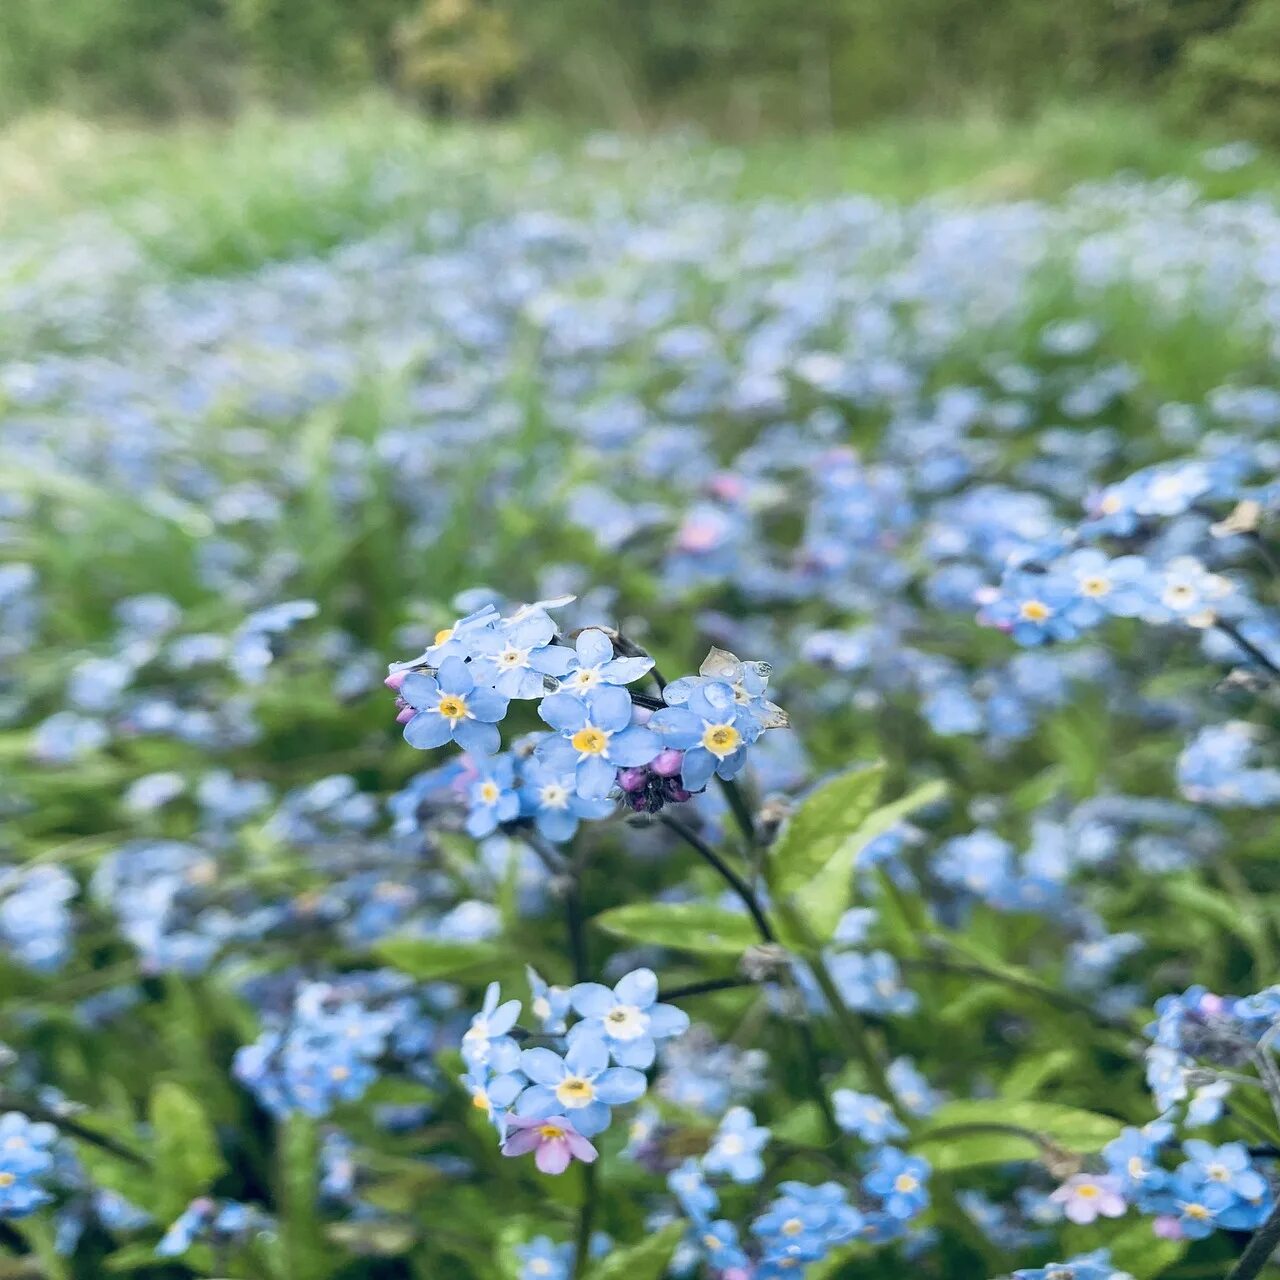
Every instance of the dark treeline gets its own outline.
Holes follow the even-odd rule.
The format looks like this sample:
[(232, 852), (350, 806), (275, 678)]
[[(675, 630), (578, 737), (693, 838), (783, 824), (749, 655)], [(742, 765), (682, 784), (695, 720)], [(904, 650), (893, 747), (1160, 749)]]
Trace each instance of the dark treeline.
[(742, 134), (769, 127), (810, 129), (849, 125), (891, 113), (952, 111), (974, 103), (1014, 115), (1055, 97), (1105, 91), (1158, 99), (1183, 118), (1211, 117), (1252, 136), (1280, 136), (1280, 0), (836, 0), (468, 0), (64, 0), (5, 0), (0, 6), (0, 113), (54, 105), (92, 112), (159, 116), (229, 112), (250, 98), (295, 105), (373, 85), (391, 88), (439, 114), (490, 116), (535, 109), (604, 125), (649, 125), (689, 118)]

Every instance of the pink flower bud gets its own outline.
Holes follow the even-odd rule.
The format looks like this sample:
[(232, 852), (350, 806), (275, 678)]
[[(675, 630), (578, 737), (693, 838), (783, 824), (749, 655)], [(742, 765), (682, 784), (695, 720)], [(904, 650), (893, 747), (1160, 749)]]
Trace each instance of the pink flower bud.
[(397, 724), (405, 724), (417, 714), (417, 710), (410, 706), (406, 706), (399, 711), (396, 717)]
[(408, 672), (403, 670), (390, 673), (384, 680), (384, 684), (387, 688), (398, 691), (403, 684)]
[(646, 780), (646, 772), (643, 768), (629, 767), (619, 770), (617, 777), (617, 784), (626, 792), (637, 792), (644, 788)]
[(683, 762), (683, 752), (673, 748), (666, 748), (652, 761), (649, 767), (654, 773), (661, 777), (674, 777), (680, 774)]

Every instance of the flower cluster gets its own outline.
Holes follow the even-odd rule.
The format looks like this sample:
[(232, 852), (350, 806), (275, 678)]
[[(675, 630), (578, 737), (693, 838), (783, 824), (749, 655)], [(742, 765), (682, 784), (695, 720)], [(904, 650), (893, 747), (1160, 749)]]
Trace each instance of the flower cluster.
[(0, 1116), (0, 1218), (24, 1218), (54, 1198), (42, 1183), (54, 1168), (54, 1144), (58, 1135), (53, 1125), (45, 1122), (33, 1122), (21, 1113), (10, 1111)]
[[(486, 1112), (498, 1131), (504, 1156), (534, 1154), (537, 1167), (544, 1173), (561, 1174), (574, 1159), (590, 1163), (598, 1154), (590, 1140), (610, 1127), (612, 1108), (639, 1100), (648, 1087), (643, 1071), (654, 1063), (659, 1043), (683, 1034), (690, 1024), (687, 1015), (674, 1006), (659, 1002), (657, 976), (648, 968), (628, 972), (613, 989), (598, 983), (578, 983), (568, 989), (558, 1010), (548, 1002), (545, 985), (534, 975), (534, 1010), (540, 1017), (555, 1048), (540, 1046), (522, 1048), (511, 1033), (522, 1008), (519, 1000), (500, 1001), (499, 985), (490, 983), (482, 1009), (474, 1016), (462, 1040), (462, 1053), (469, 1072), (462, 1078), (476, 1106)], [(570, 1027), (565, 1022), (570, 1011), (579, 1017)]]
[[(765, 729), (786, 726), (788, 717), (764, 696), (771, 670), (767, 663), (739, 661), (734, 655), (714, 648), (695, 675), (661, 686), (661, 701), (629, 692), (627, 686), (653, 671), (653, 658), (632, 652), (616, 635), (594, 626), (579, 630), (573, 647), (563, 643), (548, 610), (571, 603), (573, 596), (524, 605), (506, 619), (490, 604), (437, 633), (434, 643), (415, 659), (393, 664), (385, 683), (397, 693), (398, 716), (409, 744), (425, 750), (454, 742), (472, 755), (466, 830), (478, 838), (515, 822), (531, 823), (548, 841), (570, 840), (581, 819), (609, 816), (618, 794), (634, 812), (655, 812), (667, 804), (687, 801), (715, 776), (731, 780), (742, 768), (748, 748)], [(538, 701), (538, 716), (553, 732), (528, 735), (511, 753), (498, 756), (499, 730), (513, 700)]]

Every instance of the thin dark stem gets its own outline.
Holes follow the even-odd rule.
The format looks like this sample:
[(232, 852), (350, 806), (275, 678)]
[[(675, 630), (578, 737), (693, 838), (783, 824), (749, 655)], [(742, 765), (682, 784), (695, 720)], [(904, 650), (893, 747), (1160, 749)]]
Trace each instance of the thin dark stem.
[(1280, 668), (1264, 651), (1242, 634), (1238, 627), (1233, 623), (1219, 618), (1213, 625), (1230, 639), (1259, 665), (1274, 677), (1280, 678)]
[(526, 842), (542, 863), (544, 867), (553, 877), (565, 875), (569, 867), (563, 857), (537, 830), (526, 833)]
[(107, 1152), (140, 1168), (150, 1168), (150, 1162), (142, 1154), (110, 1137), (101, 1134), (71, 1118), (32, 1102), (7, 1095), (0, 1095), (0, 1111), (19, 1111), (33, 1121), (51, 1124), (61, 1132)]
[(1251, 1280), (1260, 1274), (1280, 1244), (1280, 1203), (1278, 1203), (1269, 1216), (1252, 1238), (1228, 1275), (1226, 1280)]
[(660, 1002), (670, 1002), (674, 1000), (725, 990), (737, 989), (756, 985), (755, 980), (744, 977), (726, 977), (695, 982), (660, 991), (657, 998)]
[(841, 1139), (842, 1134), (821, 1076), (820, 1061), (812, 1030), (807, 1021), (801, 1020), (797, 1025), (807, 1073), (809, 1077), (809, 1086), (822, 1115), (829, 1142), (834, 1143)]
[(902, 969), (978, 978), (1002, 984), (1027, 993), (1065, 1010), (1080, 1013), (1108, 1027), (1132, 1032), (1140, 1029), (1127, 1021), (1108, 1018), (1094, 1009), (1084, 1000), (1027, 979), (987, 968), (979, 964), (954, 962), (946, 960), (910, 957), (900, 957), (898, 962)]
[(763, 941), (770, 944), (776, 941), (776, 935), (755, 893), (742, 877), (708, 844), (695, 832), (679, 819), (668, 813), (663, 813), (659, 820), (678, 835), (721, 876), (745, 905)]

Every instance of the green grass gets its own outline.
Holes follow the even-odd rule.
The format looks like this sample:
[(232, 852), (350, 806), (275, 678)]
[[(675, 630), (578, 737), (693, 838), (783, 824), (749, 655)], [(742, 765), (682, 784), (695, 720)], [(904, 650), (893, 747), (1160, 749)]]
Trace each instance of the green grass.
[(249, 269), (262, 262), (319, 252), (442, 203), (453, 209), (501, 207), (507, 200), (563, 207), (594, 199), (603, 185), (626, 195), (663, 183), (711, 197), (804, 199), (860, 192), (898, 201), (940, 195), (965, 202), (1055, 197), (1076, 183), (1128, 171), (1146, 177), (1189, 176), (1212, 198), (1255, 192), (1280, 194), (1280, 156), (1268, 152), (1240, 170), (1214, 175), (1200, 163), (1206, 140), (1175, 135), (1151, 112), (1108, 104), (1060, 107), (1018, 124), (979, 114), (954, 119), (892, 121), (855, 133), (761, 141), (733, 148), (685, 135), (628, 136), (611, 147), (593, 147), (559, 125), (536, 121), (496, 126), (441, 126), (377, 98), (305, 118), (254, 111), (227, 125), (190, 123), (161, 130), (96, 125), (66, 116), (46, 115), (23, 120), (0, 135), (0, 235), (40, 236), (85, 212), (104, 216), (124, 229), (158, 265), (179, 273), (216, 274)]

